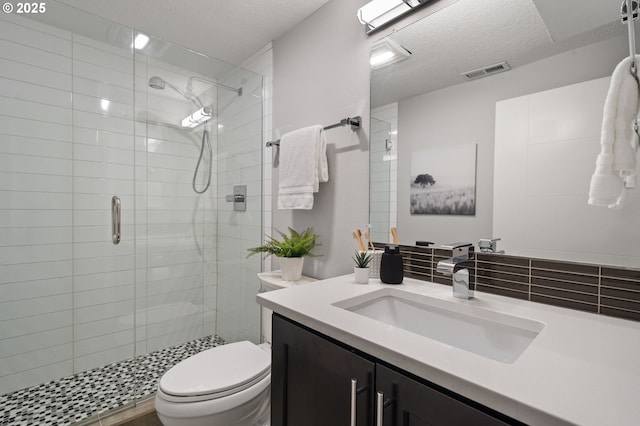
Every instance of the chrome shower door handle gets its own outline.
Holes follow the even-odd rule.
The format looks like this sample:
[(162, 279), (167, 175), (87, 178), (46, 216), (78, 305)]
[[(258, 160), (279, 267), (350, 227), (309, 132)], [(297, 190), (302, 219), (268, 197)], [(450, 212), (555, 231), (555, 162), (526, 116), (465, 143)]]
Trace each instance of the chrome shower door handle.
[(121, 237), (121, 203), (120, 198), (114, 195), (112, 198), (111, 208), (112, 218), (112, 241), (114, 245), (119, 244)]
[(356, 411), (357, 397), (357, 381), (354, 377), (351, 381), (350, 405), (350, 426), (356, 426), (356, 415), (357, 409)]

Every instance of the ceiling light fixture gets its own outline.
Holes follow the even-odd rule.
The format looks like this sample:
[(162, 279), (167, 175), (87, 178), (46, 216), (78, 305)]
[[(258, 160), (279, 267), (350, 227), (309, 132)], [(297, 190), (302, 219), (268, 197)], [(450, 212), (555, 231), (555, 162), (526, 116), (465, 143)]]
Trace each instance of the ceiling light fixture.
[(387, 66), (409, 58), (412, 53), (393, 40), (387, 37), (380, 40), (372, 45), (371, 48), (370, 65), (373, 70)]
[(363, 24), (367, 25), (367, 33), (370, 33), (393, 21), (409, 12), (413, 11), (433, 0), (373, 0), (358, 10), (357, 15), (359, 21)]

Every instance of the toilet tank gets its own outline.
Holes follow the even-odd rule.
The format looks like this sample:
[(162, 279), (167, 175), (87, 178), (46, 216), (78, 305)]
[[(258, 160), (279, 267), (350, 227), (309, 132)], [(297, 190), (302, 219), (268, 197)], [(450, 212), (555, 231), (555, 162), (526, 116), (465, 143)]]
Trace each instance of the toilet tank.
[[(305, 284), (316, 281), (316, 279), (310, 277), (302, 276), (300, 280), (296, 281), (286, 281), (282, 280), (282, 275), (280, 270), (263, 272), (257, 274), (261, 284), (261, 292), (266, 292)], [(271, 330), (272, 326), (271, 319), (272, 311), (263, 307), (261, 308), (262, 320), (262, 342), (266, 342), (271, 343)]]

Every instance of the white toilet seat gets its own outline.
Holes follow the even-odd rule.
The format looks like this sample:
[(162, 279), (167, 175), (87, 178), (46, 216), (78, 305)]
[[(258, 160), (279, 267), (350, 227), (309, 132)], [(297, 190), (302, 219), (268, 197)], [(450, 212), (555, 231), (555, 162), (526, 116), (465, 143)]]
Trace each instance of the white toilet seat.
[(257, 384), (270, 375), (270, 356), (268, 352), (248, 341), (242, 341), (213, 348), (199, 353), (177, 364), (164, 374), (158, 384), (158, 390), (165, 400), (178, 403), (183, 403), (212, 400), (225, 397), (239, 393)]

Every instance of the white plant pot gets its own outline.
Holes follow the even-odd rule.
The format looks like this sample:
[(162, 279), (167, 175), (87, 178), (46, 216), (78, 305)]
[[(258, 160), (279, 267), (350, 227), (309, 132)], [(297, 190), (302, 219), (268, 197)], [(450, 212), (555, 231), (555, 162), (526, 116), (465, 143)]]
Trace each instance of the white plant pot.
[(297, 281), (301, 279), (303, 266), (304, 262), (304, 257), (278, 257), (282, 274), (282, 279), (286, 281)]
[(369, 267), (365, 268), (354, 267), (354, 270), (355, 282), (361, 284), (368, 284), (369, 280), (370, 273), (370, 269)]

